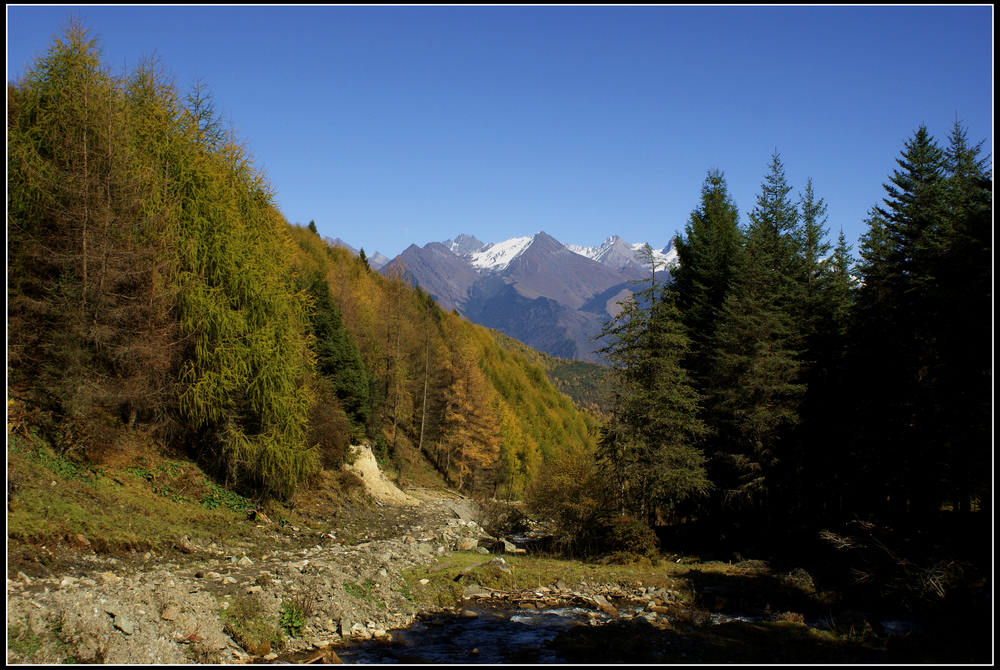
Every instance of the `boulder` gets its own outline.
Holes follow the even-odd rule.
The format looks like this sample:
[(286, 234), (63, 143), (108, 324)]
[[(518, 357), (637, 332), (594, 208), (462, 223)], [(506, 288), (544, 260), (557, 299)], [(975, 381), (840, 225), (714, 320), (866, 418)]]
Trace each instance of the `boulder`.
[(512, 569), (506, 562), (502, 557), (495, 557), (483, 565), (488, 567), (490, 566), (495, 567), (502, 571), (507, 573), (511, 573)]
[(610, 616), (614, 617), (618, 616), (618, 611), (603, 595), (597, 594), (592, 597), (591, 599), (596, 606), (604, 613)]
[(480, 596), (489, 596), (491, 592), (487, 589), (476, 583), (472, 583), (465, 586), (463, 592), (463, 598), (468, 598)]

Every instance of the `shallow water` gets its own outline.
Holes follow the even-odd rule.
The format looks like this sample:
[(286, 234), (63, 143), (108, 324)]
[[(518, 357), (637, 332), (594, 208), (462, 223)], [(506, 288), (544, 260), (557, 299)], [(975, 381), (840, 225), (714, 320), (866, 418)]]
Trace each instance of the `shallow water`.
[(336, 649), (337, 653), (345, 663), (557, 663), (565, 661), (544, 645), (560, 633), (575, 626), (588, 625), (588, 611), (580, 608), (563, 608), (544, 610), (469, 608), (477, 617), (456, 615), (438, 616), (417, 622), (407, 629), (392, 632), (392, 642), (369, 640)]
[[(406, 629), (392, 631), (391, 639), (358, 641), (335, 649), (343, 663), (385, 664), (435, 664), (566, 663), (566, 659), (548, 645), (559, 634), (579, 626), (585, 627), (609, 621), (609, 615), (577, 607), (567, 607), (542, 610), (513, 608), (470, 607), (463, 611), (476, 615), (448, 614), (431, 616), (416, 622)], [(710, 624), (719, 625), (734, 622), (754, 623), (769, 620), (765, 617), (731, 613), (713, 613), (709, 618)], [(912, 624), (893, 620), (881, 622), (886, 634), (901, 634), (912, 629)], [(806, 620), (806, 625), (812, 628), (828, 629), (831, 623), (826, 620)], [(621, 613), (627, 616), (638, 616), (642, 610), (638, 608), (621, 608)], [(285, 659), (294, 663), (302, 659)]]

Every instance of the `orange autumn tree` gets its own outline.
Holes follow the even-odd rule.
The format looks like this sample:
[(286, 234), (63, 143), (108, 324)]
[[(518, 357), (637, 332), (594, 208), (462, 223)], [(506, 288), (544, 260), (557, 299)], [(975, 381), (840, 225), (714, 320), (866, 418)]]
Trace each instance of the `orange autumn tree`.
[(454, 349), (451, 363), (452, 381), (448, 389), (445, 407), (442, 439), (438, 450), (444, 462), (439, 464), (448, 477), (454, 480), (459, 488), (463, 488), (472, 481), (482, 486), (489, 483), (482, 481), (498, 461), (500, 453), (499, 401), (479, 366), (472, 342), (466, 341)]

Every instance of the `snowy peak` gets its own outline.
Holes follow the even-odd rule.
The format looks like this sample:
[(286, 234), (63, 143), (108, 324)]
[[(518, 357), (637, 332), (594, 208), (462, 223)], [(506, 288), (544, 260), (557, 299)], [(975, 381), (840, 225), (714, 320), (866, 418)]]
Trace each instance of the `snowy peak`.
[[(618, 271), (633, 271), (644, 270), (649, 266), (643, 259), (641, 253), (646, 243), (630, 244), (618, 235), (613, 235), (598, 246), (565, 245), (568, 249)], [(664, 268), (668, 269), (676, 264), (677, 255), (671, 243), (661, 250), (653, 249), (653, 256), (658, 265), (662, 264)]]
[[(645, 243), (632, 244), (615, 234), (597, 246), (585, 246), (561, 243), (542, 231), (530, 236), (515, 237), (500, 242), (484, 244), (474, 237), (462, 234), (444, 243), (453, 253), (467, 260), (478, 272), (502, 272), (508, 269), (513, 261), (520, 257), (530, 248), (537, 252), (552, 252), (564, 249), (599, 263), (611, 269), (633, 275), (648, 268), (648, 264), (643, 259), (641, 253)], [(653, 249), (653, 254), (658, 266), (666, 270), (677, 263), (677, 256), (671, 242), (661, 250)]]
[(447, 240), (444, 243), (452, 252), (461, 257), (467, 257), (482, 250), (486, 245), (482, 242), (473, 236), (461, 234), (452, 240)]
[(469, 259), (474, 268), (482, 270), (499, 272), (505, 270), (511, 262), (528, 248), (537, 236), (533, 236), (517, 237), (496, 243), (485, 245), (480, 251), (470, 254)]
[(671, 241), (661, 250), (658, 253), (665, 263), (668, 270), (672, 269), (679, 264), (679, 257), (677, 251), (674, 247), (674, 242), (672, 238)]

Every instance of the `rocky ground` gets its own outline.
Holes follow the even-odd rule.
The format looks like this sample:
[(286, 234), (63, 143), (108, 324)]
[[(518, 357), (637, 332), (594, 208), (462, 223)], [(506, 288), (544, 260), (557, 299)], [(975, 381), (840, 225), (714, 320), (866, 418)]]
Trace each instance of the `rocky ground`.
[(331, 524), (329, 532), (290, 539), (262, 518), (258, 535), (240, 546), (195, 545), (189, 540), (180, 540), (178, 554), (166, 560), (148, 553), (135, 558), (102, 556), (81, 549), (57, 571), (30, 568), (39, 564), (26, 561), (8, 580), (8, 658), (9, 662), (212, 663), (252, 661), (252, 656), (224, 632), (221, 614), (235, 598), (252, 596), (270, 618), (277, 620), (282, 601), (295, 600), (311, 613), (299, 636), (289, 640), (284, 651), (323, 646), (346, 637), (382, 636), (391, 629), (408, 625), (419, 611), (407, 597), (402, 570), (430, 562), (459, 546), (472, 547), (485, 533), (471, 517), (472, 507), (468, 500), (435, 498), (413, 506), (392, 506), (373, 500), (365, 527), (373, 530), (371, 539), (349, 544), (338, 539), (336, 529), (351, 525), (342, 519)]
[[(8, 542), (7, 625), (9, 663), (217, 663), (337, 661), (329, 651), (349, 641), (392, 638), (394, 630), (407, 627), (419, 616), (447, 610), (461, 617), (480, 607), (531, 609), (582, 607), (595, 625), (571, 630), (554, 642), (561, 656), (573, 662), (671, 661), (754, 662), (778, 659), (773, 649), (787, 649), (787, 661), (885, 662), (883, 643), (873, 635), (870, 617), (837, 613), (837, 635), (820, 636), (803, 624), (803, 613), (816, 606), (811, 577), (801, 569), (777, 575), (764, 564), (687, 564), (688, 558), (666, 557), (670, 570), (601, 566), (506, 555), (519, 552), (510, 542), (487, 535), (483, 513), (474, 503), (445, 490), (409, 489), (403, 494), (362, 454), (355, 472), (364, 483), (367, 497), (336, 505), (312, 504), (301, 527), (256, 513), (226, 540), (179, 537), (163, 543), (170, 551), (95, 552), (81, 534), (58, 546)], [(295, 631), (280, 643), (249, 644), (232, 627), (235, 612), (246, 612), (249, 602), (259, 620), (275, 628), (285, 606), (293, 604), (305, 613)], [(730, 610), (755, 613), (754, 623), (719, 624), (716, 613)], [(921, 647), (900, 658), (935, 658)]]
[[(178, 552), (166, 558), (149, 552), (135, 556), (106, 556), (78, 548), (48, 568), (15, 552), (7, 587), (8, 663), (102, 662), (107, 663), (243, 663), (278, 658), (278, 649), (245, 649), (225, 631), (223, 613), (236, 599), (251, 597), (265, 618), (277, 622), (282, 602), (295, 601), (310, 613), (299, 635), (287, 639), (280, 652), (283, 659), (351, 639), (388, 638), (392, 630), (409, 626), (418, 615), (442, 608), (415, 604), (401, 573), (409, 568), (429, 564), (453, 551), (478, 551), (495, 570), (510, 571), (508, 564), (485, 547), (502, 552), (505, 542), (489, 537), (476, 521), (477, 507), (469, 500), (412, 492), (420, 504), (392, 505), (373, 498), (370, 506), (347, 518), (334, 519), (326, 533), (293, 529), (291, 537), (265, 518), (259, 519), (257, 535), (236, 546), (199, 545), (184, 537), (177, 544)], [(619, 613), (612, 601), (646, 604), (649, 619), (665, 613), (676, 597), (665, 589), (624, 589), (619, 585), (555, 583), (526, 591), (489, 589), (467, 578), (460, 581), (466, 601), (540, 608), (573, 604), (612, 616)], [(347, 543), (337, 537), (338, 530), (360, 536)]]

